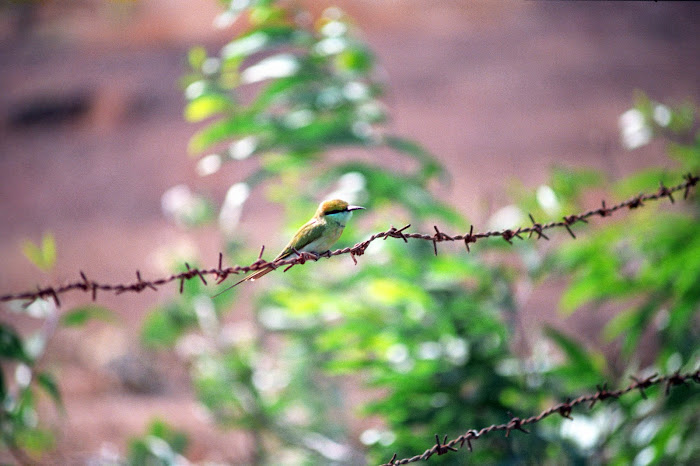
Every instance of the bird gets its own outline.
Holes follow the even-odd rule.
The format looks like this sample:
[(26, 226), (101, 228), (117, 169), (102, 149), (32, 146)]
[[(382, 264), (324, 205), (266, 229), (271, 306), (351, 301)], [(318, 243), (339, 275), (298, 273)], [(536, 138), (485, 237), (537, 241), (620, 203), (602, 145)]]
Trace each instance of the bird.
[[(288, 258), (294, 254), (305, 252), (316, 254), (320, 254), (329, 250), (341, 235), (347, 222), (352, 215), (353, 211), (366, 208), (360, 206), (350, 205), (346, 201), (339, 199), (334, 199), (321, 202), (313, 217), (299, 229), (286, 246), (272, 262)], [(274, 268), (263, 268), (245, 277), (214, 296), (215, 297), (246, 281), (253, 281), (271, 272)]]

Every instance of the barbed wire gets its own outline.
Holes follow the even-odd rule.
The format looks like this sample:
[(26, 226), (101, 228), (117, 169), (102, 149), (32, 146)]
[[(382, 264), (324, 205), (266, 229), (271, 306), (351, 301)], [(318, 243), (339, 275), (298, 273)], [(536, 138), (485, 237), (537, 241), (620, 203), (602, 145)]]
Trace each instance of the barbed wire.
[(468, 233), (449, 236), (434, 225), (435, 234), (411, 233), (404, 232), (411, 226), (410, 224), (398, 229), (392, 226), (388, 230), (374, 234), (366, 240), (352, 246), (319, 254), (298, 251), (296, 257), (269, 262), (262, 259), (264, 245), (256, 261), (246, 266), (237, 265), (229, 267), (223, 267), (223, 254), (219, 253), (218, 267), (205, 269), (193, 268), (185, 262), (186, 271), (155, 280), (144, 280), (139, 270), (136, 271), (137, 282), (125, 284), (106, 284), (89, 279), (84, 272), (80, 271), (81, 280), (56, 287), (51, 286), (39, 287), (35, 290), (1, 295), (0, 302), (51, 298), (60, 306), (59, 295), (75, 290), (91, 293), (94, 302), (98, 291), (113, 292), (117, 294), (128, 292), (141, 292), (148, 288), (155, 291), (160, 287), (179, 280), (180, 284), (179, 292), (183, 292), (184, 282), (198, 277), (205, 285), (209, 285), (205, 277), (214, 275), (218, 285), (230, 275), (283, 267), (285, 272), (294, 265), (303, 264), (307, 261), (349, 253), (356, 265), (358, 256), (363, 255), (370, 244), (379, 239), (396, 238), (406, 242), (410, 239), (432, 241), (436, 256), (438, 252), (437, 244), (445, 241), (456, 242), (464, 242), (465, 248), (470, 252), (470, 245), (483, 238), (500, 237), (512, 244), (513, 238), (524, 239), (522, 235), (527, 234), (529, 239), (534, 233), (537, 239), (550, 239), (543, 231), (556, 228), (565, 228), (573, 239), (577, 238), (571, 227), (579, 222), (588, 223), (589, 218), (594, 216), (607, 217), (624, 208), (633, 209), (645, 206), (645, 202), (668, 198), (671, 202), (675, 202), (673, 194), (683, 190), (685, 200), (700, 180), (699, 176), (688, 173), (684, 177), (684, 182), (668, 188), (662, 182), (656, 191), (637, 195), (610, 207), (603, 199), (600, 207), (582, 213), (565, 216), (561, 220), (543, 224), (536, 222), (533, 216), (529, 215), (532, 225), (515, 229), (493, 230), (474, 234), (474, 225), (471, 226)]
[(516, 430), (529, 433), (523, 426), (536, 423), (553, 414), (558, 414), (568, 419), (572, 419), (571, 414), (573, 408), (581, 404), (588, 403), (589, 410), (599, 401), (603, 401), (607, 399), (616, 399), (637, 389), (643, 398), (648, 399), (644, 389), (661, 384), (665, 384), (665, 395), (669, 394), (671, 388), (685, 383), (690, 380), (700, 384), (700, 369), (691, 372), (682, 374), (678, 371), (673, 374), (659, 377), (657, 374), (644, 378), (631, 377), (633, 381), (627, 387), (617, 390), (609, 391), (606, 384), (598, 386), (595, 393), (581, 396), (573, 400), (569, 399), (565, 402), (553, 406), (543, 411), (537, 415), (526, 418), (513, 417), (508, 423), (490, 425), (479, 430), (471, 429), (451, 441), (447, 441), (447, 436), (441, 441), (439, 435), (435, 435), (436, 443), (420, 455), (401, 459), (397, 459), (397, 454), (380, 466), (394, 466), (427, 460), (434, 455), (442, 455), (452, 452), (457, 452), (464, 447), (465, 443), (470, 452), (472, 451), (472, 442), (491, 432), (498, 431), (505, 431), (505, 436), (509, 438), (511, 431)]

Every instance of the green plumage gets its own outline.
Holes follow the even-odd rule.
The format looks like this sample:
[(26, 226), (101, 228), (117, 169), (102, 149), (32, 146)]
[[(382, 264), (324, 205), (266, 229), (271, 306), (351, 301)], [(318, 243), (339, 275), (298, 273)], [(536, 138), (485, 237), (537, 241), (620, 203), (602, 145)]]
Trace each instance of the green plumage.
[[(320, 254), (329, 250), (341, 236), (347, 221), (351, 216), (353, 210), (364, 209), (363, 207), (349, 205), (344, 201), (338, 199), (322, 202), (319, 206), (314, 216), (305, 224), (301, 227), (283, 250), (272, 262), (288, 258), (297, 252), (305, 252)], [(265, 275), (273, 270), (272, 268), (265, 268), (251, 274), (214, 296), (216, 296), (228, 290), (245, 281), (253, 281)]]

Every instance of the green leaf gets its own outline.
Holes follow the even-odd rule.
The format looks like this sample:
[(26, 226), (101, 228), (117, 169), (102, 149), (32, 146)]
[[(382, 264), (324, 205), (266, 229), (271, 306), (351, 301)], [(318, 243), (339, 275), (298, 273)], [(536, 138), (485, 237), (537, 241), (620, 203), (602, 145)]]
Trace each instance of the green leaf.
[(240, 63), (246, 57), (284, 45), (300, 45), (308, 42), (312, 38), (309, 34), (302, 30), (290, 25), (267, 25), (253, 29), (230, 42), (221, 49), (221, 58), (229, 62)]
[(192, 69), (196, 71), (201, 71), (203, 64), (207, 58), (207, 52), (203, 47), (199, 46), (190, 49), (188, 53), (188, 61)]
[(169, 318), (169, 315), (161, 310), (156, 310), (147, 315), (143, 325), (141, 333), (142, 339), (145, 345), (153, 347), (169, 347), (173, 345), (181, 334), (183, 330)]
[(21, 361), (29, 364), (32, 362), (25, 350), (21, 339), (15, 331), (7, 325), (3, 323), (0, 323), (0, 359), (12, 359)]
[(545, 333), (566, 355), (571, 367), (582, 377), (588, 377), (594, 379), (602, 376), (606, 366), (605, 359), (601, 353), (597, 352), (589, 351), (580, 343), (552, 327), (545, 327)]
[(100, 306), (92, 305), (88, 305), (86, 306), (77, 308), (62, 315), (60, 321), (61, 325), (68, 327), (82, 326), (90, 320), (93, 319), (97, 319), (105, 321), (110, 321), (114, 319), (113, 313), (108, 309)]
[(674, 143), (670, 143), (668, 149), (669, 155), (677, 160), (681, 163), (681, 171), (686, 172), (697, 173), (700, 169), (700, 141), (696, 141), (695, 145), (686, 145)]
[(46, 392), (54, 401), (57, 405), (62, 406), (62, 400), (59, 388), (57, 383), (53, 375), (47, 372), (42, 372), (38, 374), (36, 379), (39, 386), (43, 388)]
[(54, 266), (56, 259), (56, 250), (55, 239), (51, 233), (48, 232), (43, 235), (41, 247), (37, 246), (30, 240), (24, 240), (22, 246), (22, 250), (25, 256), (36, 266), (41, 270), (46, 272)]
[(600, 296), (600, 290), (598, 289), (599, 281), (595, 276), (588, 275), (588, 276), (573, 281), (562, 295), (560, 301), (560, 306), (565, 313), (569, 314), (584, 305)]
[(248, 113), (239, 113), (232, 117), (222, 119), (211, 124), (194, 135), (190, 140), (188, 149), (191, 154), (195, 154), (199, 153), (215, 144), (220, 143), (229, 139), (236, 138), (262, 133), (269, 129), (269, 122), (261, 119), (257, 119), (256, 115)]
[(565, 200), (572, 201), (576, 199), (584, 188), (589, 188), (599, 186), (603, 180), (603, 174), (599, 171), (588, 169), (576, 169), (556, 167), (552, 170), (551, 177), (551, 187), (557, 196)]
[(337, 55), (335, 61), (337, 67), (342, 71), (350, 72), (356, 74), (361, 74), (370, 71), (374, 63), (374, 59), (371, 53), (367, 48), (357, 45), (351, 48), (347, 48)]
[(17, 442), (18, 446), (29, 451), (39, 453), (51, 449), (55, 444), (55, 438), (51, 431), (40, 429), (22, 429), (17, 436)]
[(173, 451), (182, 454), (186, 449), (188, 441), (187, 436), (183, 433), (174, 429), (162, 420), (156, 419), (150, 425), (148, 429), (149, 434), (163, 439), (169, 444)]
[(189, 102), (186, 107), (184, 112), (185, 120), (192, 122), (198, 122), (219, 114), (226, 112), (232, 109), (234, 105), (230, 98), (226, 95), (214, 93), (208, 93), (200, 96)]
[(36, 266), (42, 270), (44, 270), (43, 257), (41, 249), (29, 240), (25, 240), (22, 245), (22, 251), (25, 256)]
[(262, 111), (274, 103), (285, 98), (290, 95), (295, 93), (299, 95), (300, 87), (309, 82), (313, 83), (309, 76), (300, 75), (276, 79), (265, 83), (265, 87), (260, 91), (255, 99), (250, 105), (249, 109), (254, 112), (258, 112)]
[(54, 236), (50, 233), (45, 233), (42, 240), (42, 254), (44, 259), (44, 263), (47, 269), (53, 268), (56, 260), (56, 246)]
[[(251, 9), (249, 19), (252, 24), (258, 25), (262, 25), (270, 23), (278, 23), (284, 21), (288, 15), (287, 10), (283, 7), (273, 6), (274, 0), (266, 0), (262, 1), (259, 1), (259, 6)], [(237, 2), (231, 2), (232, 6)]]
[[(185, 331), (197, 325), (197, 318), (194, 312), (193, 303), (189, 300), (174, 301), (154, 310), (147, 315), (142, 327), (142, 340), (147, 345), (155, 347), (171, 347)], [(190, 298), (201, 293), (207, 293), (203, 290), (204, 286), (199, 280), (186, 280), (184, 287), (183, 296)]]
[(677, 134), (682, 134), (690, 133), (694, 125), (697, 111), (697, 107), (691, 103), (688, 103), (672, 109), (671, 121), (668, 126), (671, 131)]
[(633, 196), (650, 190), (658, 187), (661, 181), (667, 186), (674, 182), (678, 179), (676, 174), (670, 173), (666, 170), (660, 168), (658, 169), (653, 169), (640, 172), (625, 178), (615, 185), (615, 190), (618, 195), (624, 197)]
[(628, 331), (634, 326), (638, 319), (638, 312), (636, 308), (631, 308), (617, 313), (606, 325), (603, 330), (603, 336), (608, 343), (613, 340), (621, 334)]

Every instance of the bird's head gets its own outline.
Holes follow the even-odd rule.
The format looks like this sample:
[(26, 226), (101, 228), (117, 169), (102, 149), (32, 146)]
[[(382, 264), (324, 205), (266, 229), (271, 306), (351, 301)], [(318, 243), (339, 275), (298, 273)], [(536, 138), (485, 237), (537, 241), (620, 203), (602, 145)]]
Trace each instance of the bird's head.
[(320, 204), (316, 213), (316, 216), (320, 218), (326, 217), (332, 219), (337, 219), (344, 223), (344, 220), (348, 218), (354, 210), (363, 209), (365, 207), (350, 205), (345, 201), (338, 199), (324, 201)]

